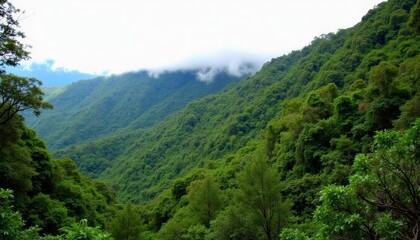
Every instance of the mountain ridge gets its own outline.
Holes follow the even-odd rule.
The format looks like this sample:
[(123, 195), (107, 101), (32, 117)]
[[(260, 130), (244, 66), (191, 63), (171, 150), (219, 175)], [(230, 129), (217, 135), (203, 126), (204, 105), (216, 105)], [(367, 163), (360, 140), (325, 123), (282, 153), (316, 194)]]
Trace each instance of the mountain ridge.
[[(229, 83), (223, 82), (212, 94), (205, 91), (194, 92), (197, 82), (189, 82), (194, 73), (170, 73), (170, 81), (146, 79), (139, 84), (135, 73), (81, 82), (70, 87), (79, 91), (64, 89), (48, 89), (47, 98), (62, 101), (60, 109), (70, 111), (53, 116), (48, 123), (61, 126), (60, 116), (74, 124), (61, 132), (79, 142), (56, 150), (52, 159), (43, 141), (25, 125), (23, 116), (17, 114), (1, 126), (0, 163), (1, 167), (0, 210), (3, 216), (3, 235), (12, 239), (62, 239), (74, 236), (116, 238), (184, 240), (199, 239), (342, 239), (415, 239), (420, 235), (418, 209), (420, 178), (420, 2), (415, 0), (389, 0), (371, 9), (357, 26), (317, 37), (305, 48), (271, 60), (253, 75)], [(174, 99), (185, 104), (169, 114), (166, 108)], [(148, 118), (139, 117), (139, 112), (155, 118), (150, 126), (140, 127)], [(35, 94), (42, 100), (42, 92), (35, 86)], [(91, 130), (93, 136), (84, 136), (87, 132), (84, 126)], [(90, 179), (82, 175), (79, 170), (97, 179)], [(191, 100), (196, 92), (205, 95)], [(100, 230), (101, 225), (112, 237)], [(6, 92), (13, 92), (6, 83)], [(202, 73), (214, 74), (209, 69)], [(159, 111), (168, 115), (159, 117)]]
[(158, 78), (152, 77), (145, 71), (124, 74), (79, 81), (69, 85), (53, 96), (49, 97), (50, 102), (55, 105), (55, 109), (44, 112), (41, 117), (26, 116), (28, 125), (37, 130), (40, 136), (44, 138), (51, 149), (55, 149), (73, 144), (91, 140), (100, 136), (104, 136), (121, 131), (126, 131), (138, 128), (147, 128), (160, 121), (195, 98), (219, 91), (230, 84), (235, 84), (239, 78), (220, 71), (214, 78), (212, 82), (202, 82), (197, 80), (197, 71), (164, 72)]

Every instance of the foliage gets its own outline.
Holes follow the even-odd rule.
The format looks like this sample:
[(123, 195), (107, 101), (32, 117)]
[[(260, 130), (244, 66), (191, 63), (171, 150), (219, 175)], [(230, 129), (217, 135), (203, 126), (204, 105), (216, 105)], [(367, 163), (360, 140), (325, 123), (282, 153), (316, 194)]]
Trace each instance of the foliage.
[[(75, 160), (84, 172), (109, 182), (119, 191), (118, 199), (145, 202), (153, 200), (163, 191), (172, 186), (175, 179), (186, 175), (195, 169), (212, 165), (214, 169), (221, 168), (220, 163), (251, 145), (253, 141), (264, 142), (265, 150), (280, 172), (282, 179), (291, 184), (303, 184), (294, 190), (286, 185), (282, 193), (292, 195), (295, 210), (309, 218), (318, 200), (314, 195), (325, 185), (335, 182), (346, 183), (354, 157), (357, 153), (369, 151), (375, 131), (390, 128), (397, 125), (406, 129), (417, 115), (416, 101), (412, 100), (418, 91), (418, 60), (420, 43), (417, 36), (408, 25), (407, 15), (416, 3), (411, 0), (385, 2), (373, 10), (355, 27), (319, 37), (303, 49), (271, 60), (258, 72), (228, 89), (191, 102), (185, 107), (159, 123), (148, 128), (107, 136), (90, 142), (62, 149), (55, 153), (61, 157), (67, 156)], [(307, 183), (300, 179), (309, 171), (305, 181), (311, 181), (311, 187), (303, 185)], [(93, 90), (96, 83), (84, 82), (84, 86), (91, 84)], [(76, 94), (82, 92), (75, 89), (70, 92)], [(241, 166), (231, 166), (235, 169)], [(64, 137), (69, 135), (57, 134)]]
[[(147, 239), (388, 239), (416, 238), (418, 194), (418, 108), (420, 39), (411, 26), (413, 13), (419, 8), (414, 0), (390, 0), (375, 7), (355, 27), (316, 37), (312, 43), (301, 50), (273, 59), (258, 72), (214, 94), (189, 102), (189, 93), (182, 100), (184, 108), (164, 114), (170, 96), (179, 97), (189, 86), (176, 94), (166, 91), (144, 102), (140, 101), (148, 93), (157, 93), (156, 86), (176, 87), (179, 82), (160, 82), (140, 90), (133, 80), (138, 74), (126, 74), (120, 84), (116, 79), (84, 81), (73, 85), (57, 96), (83, 100), (79, 102), (61, 100), (62, 107), (71, 109), (70, 116), (81, 111), (87, 114), (63, 123), (71, 126), (63, 132), (52, 130), (58, 136), (57, 147), (76, 142), (85, 142), (55, 152), (64, 159), (52, 161), (44, 143), (24, 125), (18, 114), (5, 127), (1, 126), (1, 177), (0, 186), (15, 190), (15, 205), (29, 225), (39, 224), (41, 233), (51, 233), (61, 226), (87, 219), (95, 231), (105, 223), (115, 236), (126, 231), (122, 226), (134, 226), (132, 234)], [(135, 204), (116, 210), (114, 192), (103, 183), (83, 177), (74, 162), (66, 157), (74, 158), (84, 171), (109, 183), (117, 192), (117, 199)], [(152, 111), (137, 119), (139, 109)], [(102, 117), (100, 122), (85, 120), (97, 115)], [(108, 96), (100, 96), (104, 87), (111, 89)], [(94, 141), (86, 142), (86, 134), (92, 137)], [(80, 223), (72, 228), (88, 228)], [(124, 223), (133, 218), (137, 224)], [(148, 106), (137, 106), (138, 101)], [(115, 134), (98, 138), (111, 132)]]
[(39, 116), (41, 112), (41, 109), (45, 109), (52, 108), (52, 105), (44, 101), (43, 98), (44, 94), (39, 87), (42, 83), (38, 80), (33, 78), (28, 78), (20, 77), (9, 74), (0, 74), (0, 95), (2, 99), (0, 105), (0, 124), (4, 124), (14, 117), (18, 112), (22, 112), (26, 110), (33, 109), (34, 116)]
[(279, 235), (281, 228), (285, 226), (289, 212), (289, 208), (288, 203), (282, 202), (282, 198), (280, 194), (280, 177), (275, 169), (271, 168), (263, 154), (257, 153), (245, 166), (242, 173), (238, 176), (239, 192), (239, 197), (240, 201), (244, 206), (243, 211), (249, 213), (254, 224), (260, 227), (263, 231), (267, 240), (275, 239)]
[(210, 232), (207, 236), (208, 239), (221, 240), (225, 240), (229, 239), (236, 240), (245, 240), (260, 239), (264, 234), (256, 227), (252, 221), (245, 213), (243, 207), (236, 205), (229, 205), (225, 210), (220, 213), (216, 219), (211, 222), (211, 227)]
[(283, 240), (309, 240), (310, 238), (303, 233), (296, 229), (292, 229), (286, 228), (287, 229), (283, 229), (280, 235), (280, 239)]
[[(240, 79), (231, 76), (226, 73), (218, 73), (212, 83), (199, 82), (196, 78), (196, 72), (192, 71), (163, 73), (158, 78), (150, 76), (146, 71), (134, 73), (129, 73), (107, 77), (99, 77), (94, 79), (75, 82), (64, 88), (54, 96), (50, 94), (49, 101), (55, 106), (54, 110), (46, 111), (38, 118), (26, 115), (28, 125), (36, 129), (39, 134), (48, 144), (50, 148), (54, 150), (74, 144), (79, 144), (102, 136), (106, 136), (120, 132), (128, 132), (138, 129), (148, 128), (158, 123), (185, 106), (193, 100), (221, 90), (228, 86), (236, 83)], [(184, 120), (186, 129), (193, 127), (196, 121), (196, 114), (190, 116), (186, 116)], [(100, 168), (98, 166), (92, 166), (84, 171)], [(75, 162), (79, 160), (74, 157)]]
[(83, 239), (90, 240), (112, 240), (113, 238), (107, 233), (102, 232), (98, 227), (89, 227), (87, 224), (87, 220), (83, 220), (76, 224), (74, 224), (70, 227), (66, 227), (62, 230), (66, 233), (60, 238), (67, 240), (79, 240)]
[(392, 84), (393, 80), (397, 75), (398, 72), (397, 68), (390, 63), (385, 61), (381, 61), (377, 66), (373, 67), (369, 73), (370, 79), (376, 87), (378, 87), (383, 95), (383, 96), (388, 97), (390, 93), (390, 88)]
[(31, 199), (29, 205), (31, 206), (28, 210), (28, 223), (35, 226), (42, 227), (42, 232), (52, 234), (57, 234), (60, 232), (58, 230), (75, 222), (74, 220), (68, 216), (68, 210), (63, 203), (55, 199), (52, 199), (47, 195), (40, 193)]
[[(4, 73), (4, 70), (0, 70), (0, 95), (2, 99), (0, 103), (0, 232), (0, 239), (41, 239), (40, 234), (58, 234), (59, 229), (83, 218), (88, 218), (93, 224), (98, 226), (104, 223), (104, 216), (112, 211), (113, 198), (109, 198), (109, 190), (80, 174), (72, 160), (52, 160), (44, 142), (36, 136), (35, 132), (27, 127), (23, 122), (24, 118), (18, 114), (31, 108), (36, 117), (40, 114), (41, 109), (52, 108), (52, 105), (43, 100), (44, 93), (40, 89), (41, 82), (33, 78), (25, 78)], [(16, 66), (20, 60), (29, 58), (29, 54), (25, 49), (24, 45), (19, 42), (25, 35), (18, 30), (19, 24), (18, 14), (20, 11), (7, 1), (0, 1), (0, 67), (11, 66)], [(87, 223), (81, 223), (79, 234), (69, 231), (66, 239), (78, 239), (90, 231), (90, 239), (100, 237), (99, 229), (87, 227)], [(62, 237), (45, 236), (46, 239), (62, 239)], [(10, 205), (13, 197), (14, 206)]]
[(194, 215), (192, 215), (188, 208), (183, 208), (179, 209), (173, 217), (169, 221), (164, 224), (160, 230), (158, 235), (158, 239), (169, 240), (184, 240), (186, 235), (188, 234), (188, 230), (196, 225), (197, 225), (197, 220)]
[(118, 211), (116, 215), (110, 222), (107, 227), (115, 239), (128, 240), (134, 240), (141, 239), (141, 235), (144, 230), (143, 221), (139, 213), (131, 203), (127, 203), (122, 210)]
[(189, 205), (192, 213), (199, 219), (200, 223), (207, 227), (209, 227), (211, 220), (215, 218), (217, 211), (221, 208), (223, 203), (220, 189), (214, 181), (209, 175), (206, 175), (204, 179), (195, 181), (191, 183), (188, 189), (188, 193)]
[(346, 186), (338, 186), (332, 185), (322, 189), (320, 199), (322, 203), (315, 212), (315, 220), (321, 224), (321, 232), (324, 237), (334, 238), (340, 236), (345, 236), (349, 239), (371, 239), (379, 237), (385, 239), (416, 239), (419, 235), (418, 224), (419, 180), (419, 153), (420, 119), (418, 119), (412, 127), (403, 134), (395, 131), (387, 131), (379, 132), (375, 137), (375, 149), (373, 153), (368, 155), (361, 154), (357, 156), (353, 166), (354, 173), (350, 178), (350, 184)]
[(1, 99), (0, 106), (0, 126), (11, 120), (17, 113), (29, 109), (33, 109), (34, 115), (39, 116), (41, 109), (52, 108), (52, 105), (42, 100), (44, 93), (40, 90), (39, 85), (42, 85), (40, 81), (33, 78), (28, 78), (20, 77), (9, 74), (5, 74), (4, 67), (7, 66), (15, 66), (19, 64), (19, 61), (29, 59), (29, 52), (25, 50), (26, 47), (19, 41), (25, 37), (23, 32), (19, 31), (19, 15), (20, 10), (15, 8), (11, 3), (6, 0), (0, 1), (0, 88), (0, 95)]
[(0, 106), (0, 124), (4, 124), (14, 117), (18, 112), (22, 112), (26, 110), (33, 109), (34, 116), (39, 116), (41, 112), (41, 109), (45, 109), (52, 108), (52, 105), (44, 101), (43, 98), (44, 94), (39, 87), (42, 83), (38, 80), (33, 78), (28, 78), (20, 77), (9, 74), (2, 74), (0, 77), (0, 95), (2, 99)]
[(12, 210), (11, 202), (14, 196), (12, 190), (0, 188), (0, 238), (6, 240), (38, 240), (36, 239), (45, 240), (76, 240), (80, 239), (93, 240), (112, 240), (108, 233), (104, 233), (97, 227), (94, 228), (87, 225), (87, 220), (81, 220), (80, 223), (65, 227), (61, 229), (66, 234), (53, 236), (51, 235), (40, 236), (38, 227), (30, 227), (26, 229), (23, 228), (25, 224), (20, 213)]
[(92, 224), (99, 226), (105, 224), (105, 217), (112, 211), (115, 200), (112, 191), (105, 185), (96, 182), (81, 175), (73, 161), (68, 159), (60, 160), (52, 160), (44, 142), (36, 136), (35, 132), (24, 125), (21, 117), (17, 117), (4, 125), (10, 132), (14, 132), (15, 136), (1, 136), (3, 145), (0, 149), (0, 176), (2, 180), (0, 184), (0, 188), (9, 188), (15, 192), (15, 207), (30, 226), (38, 225), (41, 233), (50, 234), (57, 234), (60, 228), (85, 218)]
[(359, 155), (354, 163), (355, 173), (350, 179), (359, 197), (368, 204), (387, 211), (395, 219), (401, 222), (403, 225), (402, 233), (405, 238), (416, 238), (420, 235), (419, 224), (419, 219), (416, 217), (420, 215), (418, 207), (420, 200), (419, 188), (420, 184), (420, 141), (420, 121), (418, 118), (411, 128), (402, 135), (394, 131), (385, 131), (378, 133), (375, 137), (375, 152), (371, 155)]
[[(20, 10), (15, 8), (10, 2), (6, 0), (2, 0), (0, 3), (0, 63), (0, 67), (9, 66), (16, 66), (21, 60), (25, 60), (29, 59), (29, 52), (25, 48), (25, 46), (19, 41), (25, 37), (24, 33), (18, 30), (20, 26), (19, 23), (19, 16)], [(5, 72), (2, 69), (1, 72)]]
[(410, 18), (410, 27), (411, 27), (418, 33), (420, 33), (420, 4), (418, 1), (413, 9)]
[(35, 227), (30, 228), (30, 229), (23, 230), (24, 223), (22, 218), (19, 212), (12, 211), (12, 207), (11, 202), (13, 198), (13, 191), (6, 189), (0, 188), (0, 238), (5, 240), (24, 239), (29, 239), (36, 234), (37, 230)]

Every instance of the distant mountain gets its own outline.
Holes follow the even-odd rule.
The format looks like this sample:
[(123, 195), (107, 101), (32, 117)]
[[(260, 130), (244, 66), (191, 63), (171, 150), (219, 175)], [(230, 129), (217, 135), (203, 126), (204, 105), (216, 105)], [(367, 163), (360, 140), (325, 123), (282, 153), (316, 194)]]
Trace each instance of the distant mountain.
[(90, 79), (100, 76), (96, 74), (89, 74), (76, 71), (71, 71), (60, 68), (52, 69), (54, 62), (53, 60), (49, 60), (44, 63), (33, 63), (28, 66), (19, 65), (15, 67), (9, 67), (5, 70), (8, 72), (20, 76), (29, 77), (33, 77), (42, 81), (43, 82), (43, 86), (52, 87), (66, 86), (67, 85), (82, 79)]
[(45, 140), (51, 149), (58, 149), (72, 144), (76, 144), (115, 133), (150, 127), (161, 121), (193, 100), (221, 90), (226, 87), (236, 83), (239, 79), (224, 72), (219, 72), (210, 83), (197, 80), (197, 71), (164, 72), (157, 77), (152, 77), (145, 71), (133, 73), (129, 73), (107, 77), (99, 77), (94, 79), (79, 81), (64, 88), (46, 88), (46, 97), (54, 105), (54, 109), (43, 112), (40, 117), (26, 116), (26, 120), (28, 125), (38, 131), (39, 135)]

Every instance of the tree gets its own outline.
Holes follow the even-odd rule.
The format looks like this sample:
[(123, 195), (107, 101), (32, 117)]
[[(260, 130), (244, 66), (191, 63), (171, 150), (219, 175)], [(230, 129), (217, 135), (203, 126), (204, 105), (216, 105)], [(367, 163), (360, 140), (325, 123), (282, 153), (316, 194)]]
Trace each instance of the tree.
[(65, 233), (65, 234), (56, 238), (52, 238), (52, 239), (63, 240), (82, 240), (80, 239), (87, 240), (110, 240), (114, 239), (109, 235), (111, 234), (104, 232), (98, 227), (89, 227), (86, 219), (82, 219), (78, 224), (74, 224), (69, 227), (62, 228)]
[(398, 129), (406, 129), (410, 127), (410, 123), (414, 122), (415, 119), (420, 117), (420, 94), (418, 94), (404, 104), (401, 108), (401, 114), (399, 118), (393, 122), (394, 126)]
[(393, 131), (383, 131), (376, 134), (374, 144), (374, 152), (368, 155), (360, 154), (356, 157), (353, 167), (354, 174), (350, 178), (350, 184), (346, 186), (328, 186), (322, 190), (320, 199), (322, 203), (317, 209), (314, 215), (315, 220), (320, 224), (321, 235), (326, 238), (337, 239), (418, 239), (420, 235), (420, 191), (420, 119), (417, 119), (412, 128), (404, 133)]
[[(18, 65), (19, 61), (29, 59), (29, 52), (25, 50), (25, 45), (18, 41), (25, 37), (24, 33), (18, 30), (19, 26), (19, 19), (15, 18), (19, 16), (20, 10), (15, 8), (13, 5), (6, 0), (0, 0), (0, 68), (6, 66), (14, 66)], [(4, 69), (0, 69), (0, 73), (4, 73)]]
[(413, 29), (416, 33), (420, 33), (420, 3), (418, 0), (415, 6), (412, 10), (412, 12), (410, 18), (409, 24)]
[(50, 198), (50, 196), (45, 194), (39, 193), (31, 199), (29, 204), (30, 208), (26, 211), (28, 211), (28, 220), (27, 224), (29, 224), (32, 226), (37, 226), (40, 228), (42, 233), (53, 234), (58, 234), (59, 229), (68, 225), (74, 223), (74, 219), (68, 216), (68, 211), (62, 202), (55, 199)]
[(28, 148), (25, 147), (18, 144), (12, 144), (5, 148), (0, 148), (0, 187), (12, 189), (21, 193), (23, 192), (27, 192), (32, 189), (32, 178), (37, 174), (34, 169), (31, 165), (32, 159)]
[[(13, 210), (12, 201), (14, 197), (12, 190), (0, 188), (0, 239), (5, 240), (13, 240), (17, 239), (22, 240), (29, 240), (44, 239), (40, 237), (38, 232), (39, 228), (35, 227), (31, 227), (24, 229), (25, 224), (23, 219), (20, 213)], [(48, 237), (44, 238), (46, 239), (53, 239)], [(59, 237), (55, 239), (60, 240)]]
[(11, 199), (13, 198), (12, 191), (7, 189), (0, 188), (0, 238), (5, 240), (10, 239), (16, 239), (21, 236), (21, 230), (24, 224), (21, 216), (18, 212), (14, 212), (10, 203)]
[(283, 229), (280, 235), (280, 239), (283, 240), (309, 240), (311, 239), (302, 232), (297, 229), (293, 229), (285, 228), (287, 229)]
[(236, 204), (227, 206), (225, 210), (218, 214), (217, 218), (211, 222), (210, 234), (209, 232), (206, 239), (213, 240), (248, 240), (261, 239), (264, 235), (252, 221), (252, 219), (245, 212), (242, 206)]
[(177, 210), (174, 216), (165, 223), (163, 225), (158, 234), (158, 239), (167, 240), (185, 240), (185, 235), (188, 234), (188, 230), (193, 226), (197, 225), (197, 216), (194, 215), (188, 207), (184, 207)]
[(378, 66), (372, 67), (371, 71), (369, 73), (369, 78), (372, 83), (377, 87), (378, 87), (384, 97), (388, 97), (390, 94), (393, 81), (396, 77), (398, 74), (398, 70), (392, 63), (384, 61), (382, 61)]
[(375, 147), (374, 153), (370, 155), (359, 155), (356, 159), (354, 167), (356, 173), (351, 178), (351, 183), (355, 188), (358, 195), (365, 202), (380, 209), (385, 210), (391, 214), (393, 218), (400, 221), (403, 225), (401, 232), (401, 238), (416, 239), (420, 237), (420, 156), (420, 119), (417, 119), (411, 128), (403, 134), (396, 131), (384, 131), (377, 134), (374, 141)]
[(197, 216), (201, 224), (207, 227), (211, 226), (210, 225), (210, 221), (215, 218), (217, 212), (222, 206), (223, 202), (221, 196), (221, 191), (218, 186), (214, 181), (212, 177), (207, 174), (202, 180), (198, 180), (191, 182), (188, 192), (189, 206), (193, 214)]
[(316, 210), (314, 214), (315, 221), (320, 225), (319, 229), (319, 233), (322, 239), (394, 239), (398, 239), (400, 228), (402, 224), (391, 217), (390, 214), (385, 212), (381, 213), (375, 207), (368, 204), (358, 197), (352, 186), (341, 186), (331, 185), (324, 188), (320, 193), (320, 199), (322, 203)]
[(143, 231), (143, 222), (140, 215), (133, 206), (130, 202), (125, 205), (123, 209), (117, 213), (116, 217), (111, 221), (108, 228), (112, 235), (115, 239), (124, 240), (135, 240), (140, 239), (141, 235)]
[(44, 95), (39, 86), (43, 84), (38, 79), (20, 77), (9, 74), (5, 74), (4, 67), (7, 66), (14, 66), (18, 65), (20, 61), (29, 59), (29, 52), (25, 50), (26, 46), (19, 41), (25, 37), (24, 33), (18, 30), (19, 26), (19, 16), (20, 10), (15, 8), (13, 5), (6, 0), (0, 0), (0, 95), (1, 99), (0, 106), (0, 125), (6, 123), (17, 113), (31, 108), (37, 117), (42, 109), (52, 108), (52, 105), (42, 100)]
[(14, 75), (8, 74), (0, 74), (0, 95), (1, 99), (0, 106), (0, 124), (5, 124), (11, 119), (18, 113), (26, 110), (33, 109), (33, 113), (37, 116), (40, 116), (41, 109), (45, 109), (52, 108), (51, 104), (43, 100), (44, 93), (41, 90), (39, 86), (43, 84), (41, 81), (34, 78), (30, 78), (20, 77)]
[(267, 160), (267, 157), (259, 150), (245, 166), (243, 170), (238, 177), (238, 183), (240, 188), (239, 193), (239, 200), (244, 206), (244, 211), (249, 211), (249, 213), (252, 217), (254, 224), (258, 225), (264, 232), (267, 240), (276, 239), (280, 232), (281, 227), (283, 227), (289, 213), (290, 204), (282, 202), (282, 197), (280, 193), (280, 177), (276, 169), (271, 167)]

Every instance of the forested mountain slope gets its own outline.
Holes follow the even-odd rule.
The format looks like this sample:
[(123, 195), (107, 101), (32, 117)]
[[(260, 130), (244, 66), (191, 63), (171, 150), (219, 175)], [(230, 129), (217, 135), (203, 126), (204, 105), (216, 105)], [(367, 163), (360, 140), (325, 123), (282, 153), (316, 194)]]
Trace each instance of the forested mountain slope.
[[(51, 106), (44, 99), (37, 80), (0, 73), (0, 93), (2, 97), (0, 122), (0, 239), (91, 239), (228, 240), (370, 239), (417, 239), (420, 235), (420, 90), (420, 2), (413, 0), (389, 0), (374, 8), (355, 27), (318, 37), (307, 47), (270, 61), (259, 72), (231, 87), (191, 102), (185, 107), (149, 128), (123, 131), (93, 141), (67, 147), (56, 152), (62, 159), (52, 159), (43, 141), (24, 124), (24, 119), (17, 113), (22, 109), (17, 97), (36, 113)], [(67, 156), (71, 156), (83, 171), (101, 179), (93, 180), (83, 176)], [(113, 187), (119, 199), (127, 202), (123, 207), (116, 201), (114, 193), (104, 182)], [(104, 227), (112, 236), (101, 231), (99, 227)]]
[(26, 120), (29, 126), (33, 127), (46, 142), (51, 149), (55, 149), (105, 136), (120, 131), (146, 128), (152, 126), (186, 105), (190, 101), (220, 90), (227, 85), (237, 82), (238, 78), (223, 72), (218, 73), (211, 82), (202, 82), (197, 79), (197, 71), (187, 71), (169, 72), (161, 74), (156, 78), (149, 76), (147, 72), (129, 73), (107, 77), (100, 77), (95, 79), (79, 81), (64, 88), (56, 89), (47, 89), (47, 99), (54, 105), (54, 109), (45, 112), (38, 118), (28, 114)]
[[(224, 188), (229, 188), (235, 172), (259, 146), (267, 144), (267, 155), (282, 174), (282, 178), (291, 184), (281, 190), (295, 201), (295, 210), (300, 214), (309, 214), (314, 208), (316, 194), (322, 185), (334, 182), (345, 182), (353, 158), (357, 153), (369, 151), (375, 131), (399, 126), (404, 129), (418, 114), (419, 63), (420, 41), (419, 36), (407, 22), (415, 26), (417, 18), (410, 20), (410, 10), (416, 3), (411, 0), (401, 1), (393, 0), (382, 4), (368, 12), (361, 22), (352, 28), (320, 36), (304, 49), (271, 60), (256, 74), (240, 81), (238, 85), (224, 92), (215, 94), (196, 100), (169, 118), (149, 129), (99, 139), (93, 142), (74, 146), (58, 151), (56, 156), (68, 156), (75, 160), (82, 170), (114, 184), (121, 199), (139, 202), (153, 199), (161, 192), (171, 186), (173, 180), (189, 173), (198, 167), (222, 169), (217, 181), (227, 184)], [(233, 164), (233, 170), (223, 170), (223, 166)], [(319, 177), (324, 172), (328, 177)], [(343, 164), (336, 164), (347, 159)]]

